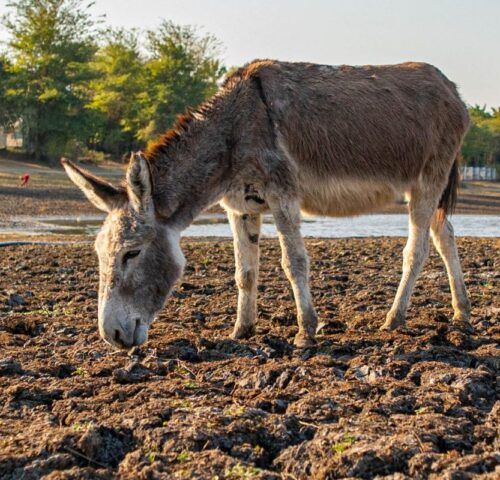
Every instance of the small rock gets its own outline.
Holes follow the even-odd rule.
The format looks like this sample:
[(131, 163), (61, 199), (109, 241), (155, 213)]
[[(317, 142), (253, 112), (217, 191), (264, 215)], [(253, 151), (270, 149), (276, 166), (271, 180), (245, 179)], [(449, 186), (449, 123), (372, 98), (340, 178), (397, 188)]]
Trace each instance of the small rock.
[(251, 389), (253, 389), (255, 384), (255, 380), (252, 378), (248, 376), (249, 377), (244, 377), (240, 380), (238, 382), (238, 386), (242, 388)]
[(276, 350), (269, 346), (265, 346), (260, 349), (264, 355), (268, 358), (276, 358), (278, 355), (276, 351)]
[(26, 303), (25, 299), (20, 295), (15, 293), (9, 293), (8, 296), (7, 302), (6, 302), (8, 306), (14, 307), (22, 305), (25, 305)]
[(59, 268), (58, 272), (61, 273), (66, 273), (64, 274), (73, 273), (73, 269), (72, 268), (62, 267), (63, 268)]
[(374, 369), (367, 365), (362, 366), (355, 369), (355, 375), (359, 380), (370, 383), (375, 381), (384, 374), (383, 373), (380, 368)]
[(199, 321), (200, 322), (205, 322), (206, 316), (203, 312), (197, 311), (195, 312), (193, 312), (192, 317)]
[(286, 388), (292, 377), (292, 371), (287, 369), (282, 372), (278, 378), (276, 382), (276, 386), (281, 389), (282, 389)]
[(21, 364), (16, 360), (12, 357), (7, 357), (0, 360), (0, 376), (4, 376), (20, 374), (24, 371), (23, 370)]
[(126, 367), (117, 369), (113, 373), (113, 378), (116, 382), (121, 384), (136, 383), (141, 382), (145, 380), (151, 376), (151, 371), (147, 368), (137, 362), (133, 362)]
[(288, 402), (286, 399), (278, 398), (275, 402), (275, 408), (277, 413), (285, 413), (288, 406)]
[(338, 282), (347, 282), (349, 279), (348, 275), (332, 275), (330, 279)]

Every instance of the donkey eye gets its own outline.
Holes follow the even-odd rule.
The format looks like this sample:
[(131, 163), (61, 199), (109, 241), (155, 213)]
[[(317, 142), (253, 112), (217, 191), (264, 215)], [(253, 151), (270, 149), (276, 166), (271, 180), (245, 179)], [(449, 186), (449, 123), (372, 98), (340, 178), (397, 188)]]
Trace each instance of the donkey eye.
[(130, 259), (137, 257), (140, 253), (140, 250), (132, 250), (127, 252), (126, 252), (123, 257), (123, 263), (125, 263)]

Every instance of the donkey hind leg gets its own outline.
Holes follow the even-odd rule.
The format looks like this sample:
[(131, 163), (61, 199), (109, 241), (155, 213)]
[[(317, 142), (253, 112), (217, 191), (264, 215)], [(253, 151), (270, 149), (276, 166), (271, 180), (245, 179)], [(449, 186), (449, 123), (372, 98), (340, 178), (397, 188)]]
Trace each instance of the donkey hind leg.
[(470, 314), (470, 305), (461, 268), (455, 240), (453, 228), (450, 222), (446, 219), (440, 221), (437, 214), (433, 218), (431, 226), (431, 233), (434, 245), (444, 262), (447, 270), (450, 286), (452, 298), (452, 303), (454, 311), (454, 320), (458, 322), (468, 323)]
[(408, 305), (415, 283), (429, 252), (429, 248), (430, 226), (432, 218), (437, 206), (437, 201), (422, 194), (422, 192), (412, 191), (409, 204), (409, 234), (407, 242), (403, 252), (403, 271), (401, 280), (396, 295), (394, 302), (386, 317), (386, 321), (381, 328), (383, 330), (391, 330), (396, 328), (405, 324), (406, 313)]
[(300, 208), (298, 202), (282, 203), (278, 205), (270, 205), (278, 232), (282, 253), (281, 263), (293, 290), (298, 314), (297, 318), (299, 329), (294, 341), (295, 345), (301, 347), (312, 346), (315, 342), (315, 336), (318, 325), (318, 320), (312, 300), (309, 283), (309, 260), (300, 231)]
[(235, 278), (238, 289), (238, 299), (237, 320), (231, 337), (235, 339), (248, 338), (255, 334), (256, 328), (257, 304), (256, 305), (257, 289), (257, 284), (259, 269), (259, 239), (261, 223), (261, 214), (239, 214), (228, 210), (228, 216), (233, 234), (234, 240), (234, 249), (236, 269), (235, 274)]

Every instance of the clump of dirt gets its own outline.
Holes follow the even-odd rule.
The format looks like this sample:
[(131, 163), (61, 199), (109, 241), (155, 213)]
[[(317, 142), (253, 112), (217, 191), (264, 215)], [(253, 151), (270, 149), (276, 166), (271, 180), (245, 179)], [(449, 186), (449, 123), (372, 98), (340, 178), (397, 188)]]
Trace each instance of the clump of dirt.
[(130, 450), (132, 450), (134, 442), (131, 432), (127, 429), (121, 428), (115, 429), (104, 426), (96, 426), (92, 423), (74, 429), (75, 431), (66, 435), (61, 439), (57, 439), (51, 446), (51, 450), (55, 452), (62, 451), (67, 451), (80, 459), (80, 464), (84, 466), (90, 463), (96, 466), (116, 468)]
[(500, 409), (496, 380), (499, 372), (499, 249), (496, 239), (459, 239), (459, 247), (473, 308), (472, 333), (452, 322), (448, 281), (440, 259), (433, 253), (416, 287), (406, 326), (394, 332), (379, 332), (399, 282), (403, 239), (379, 239), (307, 240), (312, 270), (312, 291), (322, 325), (316, 346), (301, 350), (292, 346), (297, 327), (292, 293), (279, 265), (280, 249), (276, 240), (262, 240), (258, 334), (248, 342), (228, 339), (234, 322), (237, 302), (231, 241), (183, 241), (188, 260), (187, 272), (151, 330), (148, 344), (130, 352), (114, 352), (97, 336), (97, 262), (90, 245), (20, 246), (2, 248), (0, 270), (0, 475), (1, 479), (124, 478), (260, 479), (353, 478), (497, 478), (499, 465), (498, 424)]

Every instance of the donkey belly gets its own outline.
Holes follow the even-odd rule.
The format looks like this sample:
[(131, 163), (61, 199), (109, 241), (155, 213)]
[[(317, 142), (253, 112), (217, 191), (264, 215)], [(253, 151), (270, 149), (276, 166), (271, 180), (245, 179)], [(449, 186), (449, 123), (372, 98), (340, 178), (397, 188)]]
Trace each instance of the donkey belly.
[(329, 178), (323, 179), (315, 178), (301, 183), (301, 208), (304, 213), (311, 215), (338, 216), (349, 216), (372, 212), (381, 207), (397, 200), (401, 196), (405, 189), (404, 187), (375, 179), (371, 181), (345, 178), (341, 179)]

